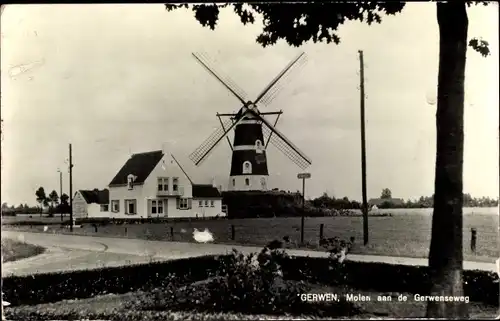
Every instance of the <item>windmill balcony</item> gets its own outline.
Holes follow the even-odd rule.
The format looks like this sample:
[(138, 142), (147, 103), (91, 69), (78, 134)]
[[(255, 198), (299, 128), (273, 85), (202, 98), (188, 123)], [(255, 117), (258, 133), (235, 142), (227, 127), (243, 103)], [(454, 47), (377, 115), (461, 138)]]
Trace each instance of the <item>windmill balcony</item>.
[(158, 190), (156, 191), (156, 195), (159, 197), (178, 196), (183, 196), (184, 194), (184, 189), (183, 187), (179, 187), (175, 190), (170, 190), (166, 191), (162, 190), (163, 191)]

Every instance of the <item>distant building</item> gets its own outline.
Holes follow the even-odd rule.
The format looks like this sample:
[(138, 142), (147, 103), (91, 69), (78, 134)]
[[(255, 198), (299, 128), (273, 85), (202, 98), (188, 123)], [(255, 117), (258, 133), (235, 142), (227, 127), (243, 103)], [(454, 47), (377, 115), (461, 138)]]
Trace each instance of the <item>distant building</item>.
[(107, 189), (101, 190), (95, 189), (93, 190), (78, 190), (75, 194), (73, 198), (73, 212), (74, 218), (102, 217), (109, 217), (109, 190)]
[(404, 204), (404, 200), (400, 198), (373, 198), (368, 201), (368, 203), (370, 207), (376, 205), (379, 209), (382, 204), (387, 202), (392, 204), (394, 206), (403, 206)]

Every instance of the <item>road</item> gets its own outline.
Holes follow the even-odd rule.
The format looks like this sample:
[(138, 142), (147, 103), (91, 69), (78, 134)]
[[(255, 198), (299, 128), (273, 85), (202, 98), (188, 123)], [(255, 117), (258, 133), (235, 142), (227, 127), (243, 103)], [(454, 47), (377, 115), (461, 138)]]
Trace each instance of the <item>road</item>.
[[(41, 246), (47, 249), (45, 253), (37, 256), (17, 261), (4, 263), (2, 267), (2, 277), (13, 275), (26, 275), (67, 270), (75, 270), (126, 265), (207, 255), (227, 254), (234, 248), (244, 253), (258, 252), (262, 249), (257, 247), (214, 244), (207, 244), (176, 242), (150, 241), (135, 239), (98, 237), (58, 234), (19, 232), (11, 231), (2, 231), (2, 236)], [(427, 259), (419, 258), (410, 258), (368, 255), (347, 254), (347, 260), (366, 262), (380, 262), (392, 264), (413, 265), (427, 265)], [(471, 270), (498, 271), (495, 263), (474, 262), (464, 261), (464, 269)], [(326, 252), (299, 250), (286, 250), (290, 255), (320, 257), (328, 257)]]

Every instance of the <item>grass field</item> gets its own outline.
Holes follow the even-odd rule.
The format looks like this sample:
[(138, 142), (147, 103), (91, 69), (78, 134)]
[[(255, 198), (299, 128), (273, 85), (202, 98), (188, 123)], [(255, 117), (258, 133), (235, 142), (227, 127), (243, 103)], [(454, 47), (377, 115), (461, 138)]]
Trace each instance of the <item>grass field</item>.
[[(305, 237), (306, 247), (313, 249), (318, 248), (320, 224), (324, 224), (324, 237), (338, 237), (348, 239), (353, 235), (356, 240), (351, 253), (414, 257), (427, 257), (430, 243), (431, 229), (432, 222), (430, 213), (433, 209), (420, 209), (414, 210), (399, 209), (395, 210), (378, 210), (393, 213), (391, 217), (369, 217), (369, 242), (368, 246), (362, 246), (363, 238), (362, 217), (358, 216), (348, 217), (331, 217), (305, 218)], [(174, 222), (166, 224), (131, 224), (99, 226), (97, 231), (89, 225), (74, 229), (74, 234), (116, 237), (122, 237), (170, 241), (170, 240), (192, 242), (192, 235), (194, 228), (201, 230), (206, 228), (212, 232), (217, 243), (253, 245), (265, 245), (275, 239), (281, 239), (285, 236), (289, 236), (291, 240), (296, 242), (300, 241), (300, 218), (261, 218), (257, 219), (203, 220), (187, 222)], [(464, 258), (471, 261), (494, 262), (499, 256), (499, 239), (498, 234), (499, 218), (492, 209), (464, 209)], [(472, 253), (470, 247), (471, 235), (470, 228), (477, 228), (476, 252)], [(44, 226), (22, 227), (9, 227), (7, 229), (31, 231), (41, 231)], [(55, 225), (50, 227), (48, 232), (63, 233), (71, 233), (66, 229)], [(233, 241), (230, 225), (234, 225), (235, 235)], [(171, 228), (173, 228), (173, 239), (170, 235)]]
[[(59, 224), (61, 223), (61, 219), (59, 214), (57, 214), (53, 217), (47, 217), (46, 213), (42, 217), (38, 214), (34, 214), (30, 215), (7, 216), (2, 216), (2, 225), (6, 225), (18, 222), (43, 222), (47, 224)], [(69, 220), (70, 215), (64, 215), (63, 217), (63, 221), (65, 221)]]
[(6, 262), (19, 260), (40, 254), (44, 252), (44, 248), (37, 246), (9, 239), (1, 238), (2, 263)]

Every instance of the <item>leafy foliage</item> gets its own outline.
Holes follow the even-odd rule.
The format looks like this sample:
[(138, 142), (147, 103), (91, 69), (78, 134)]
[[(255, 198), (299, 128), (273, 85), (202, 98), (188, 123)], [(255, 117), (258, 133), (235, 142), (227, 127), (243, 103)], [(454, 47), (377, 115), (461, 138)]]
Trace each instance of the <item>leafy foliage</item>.
[[(276, 44), (278, 40), (283, 39), (290, 45), (297, 47), (308, 41), (340, 44), (340, 38), (336, 31), (339, 26), (349, 21), (365, 22), (369, 25), (382, 22), (382, 17), (401, 13), (405, 6), (405, 2), (380, 2), (376, 1), (352, 2), (330, 2), (281, 3), (255, 3), (245, 4), (241, 3), (231, 4), (192, 4), (191, 8), (196, 19), (203, 26), (215, 30), (219, 17), (220, 9), (225, 7), (232, 6), (234, 13), (239, 17), (242, 24), (252, 24), (260, 17), (263, 25), (262, 33), (256, 37), (256, 42), (265, 47)], [(470, 47), (485, 57), (489, 55), (489, 49), (488, 42), (473, 37), (469, 43)], [(190, 8), (188, 4), (175, 5), (171, 4), (165, 4), (167, 11), (184, 8)], [(466, 1), (467, 6), (478, 5), (488, 5), (489, 1)]]
[(47, 197), (45, 193), (45, 191), (43, 187), (39, 187), (37, 191), (35, 192), (36, 200), (41, 206), (44, 206), (47, 202)]
[[(383, 15), (393, 15), (402, 11), (406, 3), (398, 2), (350, 2), (344, 3), (320, 2), (302, 3), (285, 4), (271, 3), (231, 4), (235, 13), (243, 24), (254, 23), (258, 15), (261, 19), (264, 27), (262, 32), (255, 40), (264, 47), (275, 44), (279, 39), (283, 39), (292, 46), (299, 46), (303, 43), (311, 40), (315, 42), (340, 43), (340, 38), (336, 32), (338, 27), (348, 21), (359, 21), (371, 24), (375, 22), (380, 23)], [(219, 8), (228, 6), (228, 4), (218, 4), (202, 5), (192, 5), (192, 9), (195, 13), (195, 18), (204, 26), (208, 26), (214, 30), (219, 18)], [(168, 4), (165, 8), (169, 11), (181, 8), (189, 8), (187, 4), (177, 5)]]
[(384, 188), (381, 193), (381, 198), (384, 199), (388, 199), (392, 198), (392, 193), (390, 189), (388, 188)]
[[(364, 262), (346, 261), (341, 265), (332, 265), (331, 258), (299, 257), (288, 257), (281, 264), (284, 278), (290, 280), (300, 280), (314, 283), (335, 285), (340, 284), (359, 290), (375, 290), (383, 292), (389, 292), (410, 293), (424, 295), (428, 294), (431, 280), (429, 268), (424, 266), (396, 265), (374, 262)], [(479, 302), (499, 306), (499, 292), (498, 288), (499, 278), (498, 273), (476, 270), (463, 270), (464, 295), (469, 297), (472, 302)], [(334, 274), (331, 269), (335, 269)]]
[(474, 38), (469, 41), (469, 46), (479, 53), (484, 57), (486, 57), (490, 55), (489, 43), (486, 40)]
[(2, 278), (2, 289), (5, 299), (13, 306), (55, 302), (67, 299), (87, 298), (102, 294), (111, 293), (120, 294), (140, 290), (148, 291), (156, 287), (166, 287), (174, 278), (176, 286), (207, 279), (216, 271), (220, 265), (218, 258), (213, 256), (204, 256), (161, 262), (75, 271), (69, 271), (39, 274), (24, 276), (9, 276)]
[(233, 254), (221, 258), (221, 265), (219, 270), (212, 278), (183, 287), (179, 287), (173, 282), (163, 282), (169, 286), (156, 289), (149, 297), (141, 301), (138, 305), (144, 310), (162, 311), (167, 310), (184, 310), (228, 312), (236, 312), (248, 314), (280, 314), (289, 313), (293, 314), (336, 315), (349, 315), (357, 312), (356, 308), (350, 303), (343, 300), (330, 305), (321, 305), (304, 302), (300, 299), (300, 294), (308, 293), (310, 286), (301, 281), (292, 281), (283, 279), (281, 263), (289, 257), (284, 251), (278, 248), (270, 249), (266, 246), (259, 254), (253, 253), (246, 255), (233, 249)]

